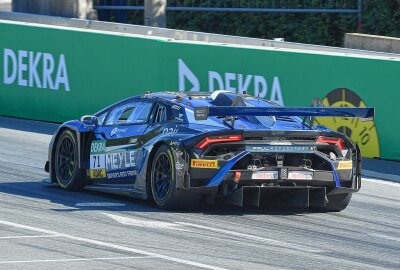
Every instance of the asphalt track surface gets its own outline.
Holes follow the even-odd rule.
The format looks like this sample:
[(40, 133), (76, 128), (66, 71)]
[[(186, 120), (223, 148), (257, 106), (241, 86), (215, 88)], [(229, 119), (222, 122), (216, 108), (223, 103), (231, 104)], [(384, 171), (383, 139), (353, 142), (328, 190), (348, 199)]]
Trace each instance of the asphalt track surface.
[(47, 158), (47, 147), (56, 125), (6, 118), (0, 118), (0, 269), (400, 269), (400, 183), (366, 179), (360, 192), (354, 195), (349, 207), (341, 213), (314, 213), (301, 210), (275, 209), (264, 210), (229, 207), (204, 207), (195, 212), (167, 212), (157, 209), (154, 203), (91, 192), (74, 193), (64, 191), (56, 187), (44, 186), (41, 182), (47, 175), (42, 168)]

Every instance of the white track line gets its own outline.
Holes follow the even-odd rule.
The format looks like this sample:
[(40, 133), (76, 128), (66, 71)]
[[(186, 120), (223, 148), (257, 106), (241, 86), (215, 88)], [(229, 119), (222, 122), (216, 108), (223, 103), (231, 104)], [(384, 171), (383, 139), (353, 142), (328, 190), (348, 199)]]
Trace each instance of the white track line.
[(363, 169), (362, 172), (363, 176), (370, 178), (375, 178), (392, 181), (396, 182), (400, 182), (400, 176), (398, 175), (383, 173), (367, 170)]
[(206, 269), (217, 270), (226, 270), (225, 268), (221, 268), (216, 266), (209, 265), (192, 261), (159, 254), (128, 247), (110, 243), (91, 239), (80, 237), (70, 235), (48, 230), (21, 224), (16, 223), (2, 220), (0, 220), (0, 224), (5, 225), (16, 228), (48, 234), (62, 237), (73, 240), (92, 244), (113, 249), (125, 251), (153, 257), (187, 265)]
[(393, 237), (385, 235), (373, 233), (368, 233), (368, 235), (381, 238), (389, 240), (396, 241), (400, 242), (400, 238)]
[(135, 259), (152, 258), (149, 256), (133, 256), (131, 257), (110, 257), (90, 258), (86, 258), (66, 259), (51, 259), (35, 260), (31, 260), (11, 261), (0, 261), (0, 264), (10, 264), (29, 263), (34, 263), (53, 262), (66, 262), (85, 261), (104, 260), (114, 260), (131, 259)]
[(253, 240), (281, 247), (286, 248), (292, 250), (296, 250), (304, 252), (319, 253), (325, 252), (323, 250), (311, 248), (304, 245), (299, 245), (282, 241), (262, 237), (253, 235), (236, 232), (228, 230), (219, 229), (195, 224), (182, 222), (176, 222), (174, 223), (178, 224), (195, 228), (216, 232), (227, 235), (230, 235), (251, 240)]
[(0, 237), (0, 241), (2, 239), (13, 239), (30, 238), (49, 238), (60, 237), (57, 235), (25, 235), (21, 236), (6, 236)]
[(125, 206), (125, 204), (121, 203), (103, 202), (84, 202), (82, 203), (77, 203), (76, 202), (75, 207), (118, 207)]
[(1, 159), (0, 158), (0, 162), (5, 163), (16, 165), (22, 166), (25, 167), (29, 167), (42, 170), (44, 172), (43, 168), (45, 167), (41, 166), (36, 166), (23, 163), (17, 162), (13, 162)]
[(368, 178), (363, 177), (362, 180), (363, 181), (376, 183), (381, 184), (387, 185), (391, 186), (400, 187), (400, 183), (396, 182), (392, 182), (387, 180), (374, 179)]

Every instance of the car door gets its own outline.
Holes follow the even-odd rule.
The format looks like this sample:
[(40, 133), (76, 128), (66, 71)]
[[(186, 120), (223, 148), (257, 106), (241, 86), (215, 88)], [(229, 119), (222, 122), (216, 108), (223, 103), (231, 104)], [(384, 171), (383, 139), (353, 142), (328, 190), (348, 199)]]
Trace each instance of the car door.
[(137, 173), (137, 169), (140, 165), (141, 160), (136, 160), (141, 147), (141, 137), (148, 126), (149, 118), (153, 105), (153, 102), (149, 100), (133, 99), (117, 105), (110, 109), (103, 121), (102, 125), (96, 128), (95, 133), (97, 140), (93, 140), (91, 144), (89, 174), (92, 179), (99, 183), (128, 184), (135, 183)]

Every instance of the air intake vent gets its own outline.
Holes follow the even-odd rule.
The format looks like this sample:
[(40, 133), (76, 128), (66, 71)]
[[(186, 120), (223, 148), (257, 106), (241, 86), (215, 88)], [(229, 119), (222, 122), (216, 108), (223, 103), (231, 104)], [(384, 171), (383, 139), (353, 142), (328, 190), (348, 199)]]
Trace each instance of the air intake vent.
[(285, 116), (276, 116), (276, 120), (278, 121), (291, 122), (298, 122), (292, 118), (293, 117)]

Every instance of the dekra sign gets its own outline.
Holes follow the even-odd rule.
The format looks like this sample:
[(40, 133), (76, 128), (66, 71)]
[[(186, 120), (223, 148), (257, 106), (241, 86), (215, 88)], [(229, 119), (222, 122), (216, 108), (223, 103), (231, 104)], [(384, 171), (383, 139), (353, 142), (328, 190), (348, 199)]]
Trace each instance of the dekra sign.
[(25, 87), (32, 87), (57, 90), (62, 89), (66, 91), (70, 91), (70, 87), (66, 62), (64, 54), (56, 55), (49, 53), (20, 50), (15, 51), (8, 48), (4, 48), (3, 53), (3, 84), (9, 85), (14, 84)]

